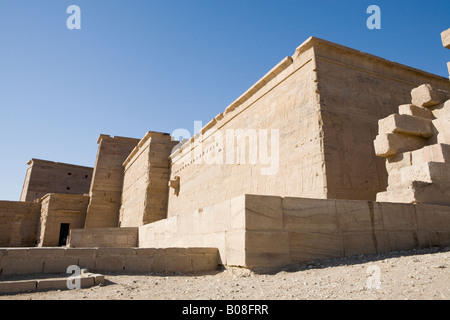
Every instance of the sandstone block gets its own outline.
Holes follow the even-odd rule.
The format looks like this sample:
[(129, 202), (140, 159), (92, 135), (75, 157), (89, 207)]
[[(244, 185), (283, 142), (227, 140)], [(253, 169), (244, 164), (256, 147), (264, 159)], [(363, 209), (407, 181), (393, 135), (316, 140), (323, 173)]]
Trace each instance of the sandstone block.
[(29, 256), (32, 257), (64, 257), (65, 253), (65, 248), (47, 248), (41, 247), (39, 248), (30, 248), (29, 251)]
[(425, 204), (415, 205), (416, 216), (417, 218), (417, 223), (419, 230), (423, 231), (427, 231), (434, 232), (441, 231), (450, 232), (450, 206), (446, 206)]
[(245, 266), (249, 268), (260, 267), (270, 267), (279, 266), (290, 262), (289, 247), (289, 232), (263, 231), (247, 231), (245, 237), (245, 243), (246, 257)]
[(44, 259), (40, 258), (27, 258), (10, 257), (4, 258), (0, 261), (0, 269), (2, 269), (2, 274), (4, 275), (21, 274), (25, 274), (42, 273), (44, 265)]
[(244, 229), (245, 227), (245, 207), (246, 195), (242, 195), (231, 199), (230, 201), (231, 211), (231, 228), (236, 229)]
[(174, 272), (187, 273), (192, 272), (190, 261), (186, 253), (181, 254), (173, 253), (166, 252), (165, 261), (165, 268), (166, 272)]
[(23, 292), (30, 292), (36, 290), (36, 286), (37, 284), (36, 280), (19, 280), (15, 281), (0, 281), (0, 294), (7, 294)]
[(192, 270), (190, 271), (194, 272), (209, 271), (218, 269), (219, 260), (218, 249), (198, 248), (188, 248), (188, 258), (190, 259), (190, 263)]
[(37, 280), (37, 284), (36, 289), (39, 290), (51, 290), (51, 289), (55, 290), (59, 289), (60, 290), (67, 290), (67, 279), (40, 279), (42, 280)]
[(450, 125), (450, 100), (447, 100), (446, 102), (437, 106), (431, 109), (436, 119), (432, 120), (433, 125), (435, 133), (433, 137), (429, 140), (429, 144), (440, 143), (446, 144), (450, 144), (450, 130), (448, 129)]
[(430, 183), (434, 183), (443, 182), (443, 183), (450, 182), (450, 163), (430, 162), (426, 162), (415, 165), (405, 167), (400, 170), (401, 174), (401, 179), (403, 183), (415, 181)]
[(389, 233), (384, 231), (369, 232), (365, 231), (356, 231), (352, 232), (343, 232), (344, 248), (345, 256), (349, 256), (365, 254), (373, 254), (387, 252), (391, 250), (389, 240)]
[(379, 129), (379, 134), (392, 133), (401, 133), (427, 138), (432, 136), (434, 132), (432, 127), (432, 123), (430, 119), (426, 119), (408, 115), (393, 114), (378, 121)]
[(443, 45), (445, 48), (450, 49), (450, 29), (447, 29), (441, 33), (441, 37)]
[(443, 232), (438, 232), (439, 241), (439, 245), (442, 247), (449, 246), (450, 244), (450, 231), (441, 231)]
[(67, 248), (64, 253), (65, 256), (68, 257), (92, 257), (95, 255), (96, 251), (96, 249), (92, 248)]
[(246, 195), (245, 225), (247, 230), (283, 230), (283, 215), (282, 198), (275, 196)]
[(128, 272), (139, 273), (147, 272), (151, 272), (152, 271), (153, 261), (153, 256), (126, 256), (125, 259), (124, 266), (124, 270)]
[(419, 241), (419, 248), (427, 248), (440, 246), (439, 232), (431, 231), (420, 231), (416, 233)]
[(389, 133), (387, 134), (378, 134), (374, 142), (375, 151), (377, 156), (384, 157), (390, 157), (402, 152), (415, 150), (421, 148), (426, 145), (427, 140), (421, 137), (414, 136), (402, 133)]
[(78, 265), (78, 258), (72, 257), (73, 258), (67, 257), (47, 257), (45, 260), (43, 273), (65, 273), (67, 269), (70, 265)]
[(96, 271), (97, 272), (120, 272), (124, 270), (124, 268), (125, 256), (111, 255), (107, 256), (100, 256), (95, 259), (95, 268), (89, 268)]
[[(245, 230), (236, 230), (232, 231), (226, 232), (226, 243), (225, 247), (226, 253), (226, 257), (225, 261), (227, 265), (232, 266), (245, 266), (246, 264), (245, 236), (246, 233)], [(222, 260), (224, 260), (222, 256)]]
[(158, 249), (154, 248), (138, 248), (134, 251), (136, 252), (136, 256), (139, 256), (148, 257), (152, 256), (156, 254)]
[(450, 187), (447, 182), (443, 185), (418, 181), (411, 181), (393, 186), (388, 186), (388, 189), (386, 193), (377, 193), (377, 201), (382, 202), (411, 203), (418, 203), (441, 204), (448, 205), (450, 201)]
[(382, 230), (383, 226), (381, 206), (379, 203), (370, 201), (336, 200), (337, 217), (339, 226), (343, 230), (347, 231)]
[(397, 171), (402, 168), (408, 166), (412, 165), (412, 159), (411, 152), (409, 151), (405, 151), (392, 156), (387, 158), (385, 163), (386, 165), (386, 169), (389, 175), (393, 171)]
[(443, 91), (438, 90), (433, 88), (428, 84), (424, 84), (416, 88), (411, 91), (412, 103), (413, 104), (420, 107), (432, 107), (439, 104), (444, 102), (449, 98), (449, 94)]
[(287, 197), (283, 199), (284, 215), (284, 230), (294, 231), (315, 232), (328, 231), (330, 232), (338, 230), (338, 226), (335, 200), (321, 199), (293, 198)]
[(391, 250), (395, 251), (400, 250), (406, 250), (415, 249), (420, 247), (419, 242), (419, 240), (416, 232), (410, 231), (391, 231), (393, 232), (389, 232), (389, 240), (391, 248)]
[(231, 202), (230, 200), (226, 200), (216, 204), (213, 207), (213, 231), (216, 232), (229, 230), (231, 226)]
[(326, 259), (344, 256), (344, 250), (342, 234), (333, 232), (329, 233), (303, 232), (291, 232), (289, 243), (290, 257), (292, 262), (306, 262), (321, 259)]
[(381, 207), (383, 219), (384, 230), (389, 231), (404, 231), (417, 230), (417, 225), (415, 215), (415, 209), (414, 205), (409, 204), (405, 204), (381, 203)]
[(136, 253), (136, 249), (132, 248), (98, 248), (97, 251), (97, 255), (98, 257), (107, 256), (116, 256), (135, 255)]
[(405, 104), (399, 106), (399, 114), (402, 115), (406, 115), (418, 117), (428, 119), (432, 119), (433, 115), (429, 109), (423, 107), (419, 107), (415, 105), (411, 104)]
[(410, 159), (411, 157), (411, 164), (416, 165), (426, 162), (442, 162), (442, 163), (446, 162), (450, 163), (450, 145), (446, 144), (442, 144), (438, 143), (440, 144), (435, 144), (426, 146), (422, 148), (411, 152)]

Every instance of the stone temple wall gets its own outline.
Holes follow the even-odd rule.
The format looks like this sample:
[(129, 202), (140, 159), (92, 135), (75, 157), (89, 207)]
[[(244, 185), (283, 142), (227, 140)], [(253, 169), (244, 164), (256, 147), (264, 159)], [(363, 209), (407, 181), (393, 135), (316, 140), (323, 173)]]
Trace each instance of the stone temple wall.
[[(377, 121), (395, 112), (398, 105), (409, 97), (411, 89), (425, 82), (430, 83), (438, 89), (450, 89), (450, 83), (444, 78), (316, 38), (310, 38), (297, 49), (292, 57), (285, 58), (251, 88), (203, 128), (200, 135), (193, 137), (171, 155), (172, 166), (171, 181), (178, 186), (169, 194), (168, 217), (206, 206), (246, 193), (254, 194), (318, 198), (375, 200), (378, 192), (385, 190), (388, 176), (383, 161), (375, 155), (373, 143), (378, 131)], [(238, 157), (244, 150), (246, 156), (243, 162)]]

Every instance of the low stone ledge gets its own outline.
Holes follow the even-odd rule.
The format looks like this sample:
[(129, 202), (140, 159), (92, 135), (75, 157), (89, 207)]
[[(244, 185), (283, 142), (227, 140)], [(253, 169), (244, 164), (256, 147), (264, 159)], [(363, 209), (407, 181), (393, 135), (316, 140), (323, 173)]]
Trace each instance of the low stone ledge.
[[(67, 277), (40, 279), (17, 280), (7, 281), (0, 281), (0, 295), (5, 294), (14, 294), (27, 292), (31, 292), (51, 290), (69, 290), (67, 284), (67, 280), (69, 279), (69, 274)], [(99, 285), (104, 283), (105, 279), (104, 275), (91, 273), (85, 273), (80, 276), (70, 278), (74, 280), (79, 279), (80, 281), (80, 288), (82, 289), (91, 287), (95, 285)]]
[(217, 270), (219, 255), (217, 248), (204, 248), (200, 247), (184, 248), (91, 248), (87, 249), (71, 248), (50, 248), (46, 250), (41, 248), (15, 249), (0, 249), (7, 253), (0, 256), (0, 275), (36, 274), (57, 273), (65, 273), (69, 266), (74, 265), (97, 272), (128, 272), (132, 273), (153, 272), (171, 272), (190, 273)]

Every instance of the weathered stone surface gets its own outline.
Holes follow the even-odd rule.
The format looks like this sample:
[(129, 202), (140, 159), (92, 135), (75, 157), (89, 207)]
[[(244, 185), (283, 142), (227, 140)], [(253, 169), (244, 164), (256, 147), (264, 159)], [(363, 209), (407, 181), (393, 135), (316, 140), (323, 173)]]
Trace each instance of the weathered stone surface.
[(0, 201), (0, 247), (31, 247), (35, 246), (36, 242), (37, 231), (39, 223), (41, 207), (39, 203), (27, 202)]
[(322, 232), (327, 231), (332, 232), (337, 230), (338, 226), (335, 200), (297, 198), (285, 197), (283, 201), (284, 230), (311, 232)]
[(106, 247), (112, 247), (116, 248), (125, 247), (138, 247), (138, 227), (125, 227), (123, 228), (100, 228), (78, 229), (71, 230), (70, 241), (70, 247), (73, 248)]
[(91, 180), (93, 172), (93, 168), (43, 160), (33, 159), (27, 163), (29, 166), (26, 175), (20, 199), (22, 201), (32, 202), (40, 198), (49, 193), (71, 194), (82, 195), (87, 194), (89, 191)]
[(382, 215), (384, 230), (389, 231), (406, 231), (417, 230), (417, 226), (414, 206), (407, 204), (396, 204), (383, 202), (381, 205)]
[(374, 144), (376, 155), (382, 157), (390, 157), (402, 152), (415, 150), (421, 148), (427, 144), (426, 139), (418, 136), (412, 136), (407, 134), (401, 133), (390, 133), (384, 134), (377, 135), (375, 141), (374, 139)]
[(430, 162), (422, 162), (422, 163), (405, 167), (400, 170), (401, 174), (401, 181), (404, 183), (415, 181), (430, 183), (437, 183), (450, 184), (450, 163)]
[(410, 159), (411, 157), (411, 165), (418, 165), (422, 163), (429, 162), (433, 162), (450, 163), (450, 145), (446, 144), (442, 144), (438, 143), (440, 144), (435, 144), (426, 146), (422, 148), (411, 152)]
[(443, 45), (445, 48), (450, 49), (450, 29), (447, 29), (441, 33), (441, 37)]
[(245, 205), (246, 211), (245, 224), (246, 230), (282, 230), (283, 226), (283, 220), (282, 197), (266, 196), (246, 195), (246, 201)]
[(337, 218), (339, 226), (342, 230), (351, 231), (378, 230), (382, 230), (383, 226), (382, 213), (380, 204), (376, 202), (366, 201), (338, 200), (336, 200)]
[(399, 112), (397, 112), (401, 115), (406, 115), (418, 117), (426, 119), (432, 119), (433, 115), (429, 109), (423, 107), (419, 107), (415, 105), (411, 104), (405, 104), (399, 106)]
[(425, 204), (415, 206), (415, 209), (417, 218), (417, 222), (419, 230), (424, 231), (441, 231), (450, 232), (450, 215), (449, 206), (445, 206)]
[(373, 254), (387, 252), (391, 250), (389, 239), (389, 233), (384, 231), (369, 232), (365, 231), (352, 231), (343, 233), (344, 245), (344, 250), (345, 256), (350, 256), (364, 254)]
[(391, 248), (391, 250), (395, 251), (402, 250), (408, 250), (418, 248), (420, 248), (420, 245), (418, 236), (416, 232), (396, 231), (390, 231), (389, 234), (389, 240)]
[(407, 115), (392, 114), (392, 115), (378, 121), (379, 129), (379, 134), (394, 133), (401, 133), (427, 138), (431, 137), (433, 134), (432, 122), (428, 119)]
[(107, 135), (100, 135), (98, 142), (99, 146), (95, 165), (95, 169), (89, 193), (91, 199), (87, 211), (85, 228), (117, 227), (119, 223), (119, 212), (121, 200), (123, 184), (123, 170), (122, 165), (128, 156), (140, 141), (139, 139), (126, 138), (122, 137), (111, 137)]
[(124, 172), (122, 201), (121, 205), (119, 218), (121, 227), (136, 227), (159, 220), (167, 217), (168, 194), (169, 190), (168, 186), (170, 170), (170, 164), (168, 158), (173, 148), (178, 142), (172, 140), (170, 135), (164, 133), (149, 131), (141, 140), (123, 163)]
[(268, 267), (286, 264), (290, 262), (289, 247), (289, 232), (263, 231), (247, 231), (245, 235), (245, 266), (250, 268), (259, 267)]
[(37, 283), (36, 280), (19, 280), (15, 281), (1, 281), (0, 284), (0, 294), (7, 294), (23, 292), (30, 292), (36, 290)]
[(441, 103), (445, 101), (450, 98), (450, 94), (448, 92), (435, 89), (429, 84), (423, 84), (416, 88), (411, 91), (412, 103), (413, 104), (420, 107), (432, 107)]
[(327, 259), (344, 256), (344, 249), (342, 236), (341, 232), (337, 233), (299, 232), (291, 232), (289, 241), (290, 249), (290, 258), (292, 262), (304, 262), (323, 259)]

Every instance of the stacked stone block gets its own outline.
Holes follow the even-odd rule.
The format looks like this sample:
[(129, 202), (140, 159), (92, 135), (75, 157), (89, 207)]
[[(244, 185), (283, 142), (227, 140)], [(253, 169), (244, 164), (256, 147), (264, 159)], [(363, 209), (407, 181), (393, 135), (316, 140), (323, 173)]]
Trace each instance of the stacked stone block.
[(411, 104), (400, 105), (398, 114), (393, 114), (378, 121), (379, 131), (374, 143), (377, 156), (386, 157), (386, 167), (388, 174), (388, 186), (386, 191), (377, 194), (377, 201), (384, 202), (423, 203), (450, 204), (450, 93), (435, 89), (428, 83), (411, 90)]
[[(450, 28), (445, 31), (442, 32), (441, 35), (443, 45), (445, 48), (450, 49)], [(447, 64), (449, 72), (449, 76), (450, 74), (450, 62), (447, 63)]]

